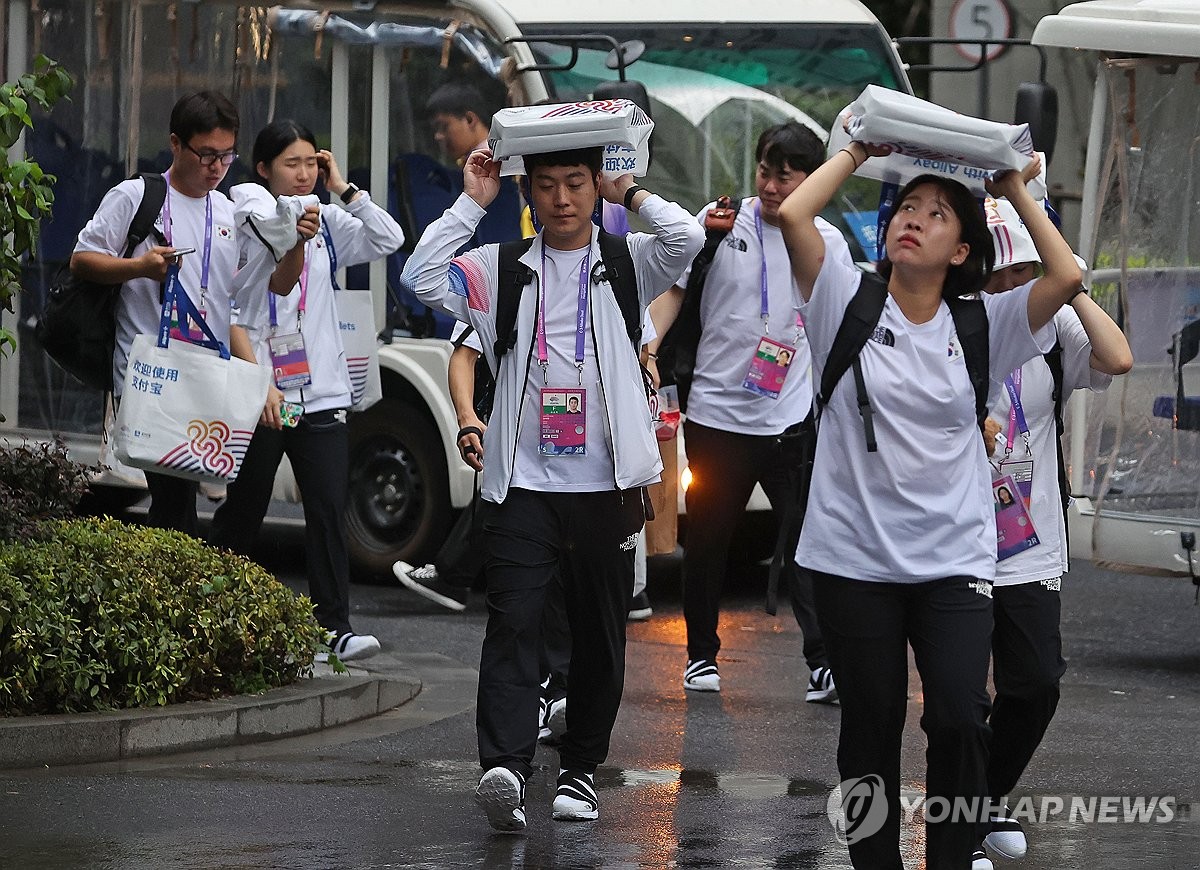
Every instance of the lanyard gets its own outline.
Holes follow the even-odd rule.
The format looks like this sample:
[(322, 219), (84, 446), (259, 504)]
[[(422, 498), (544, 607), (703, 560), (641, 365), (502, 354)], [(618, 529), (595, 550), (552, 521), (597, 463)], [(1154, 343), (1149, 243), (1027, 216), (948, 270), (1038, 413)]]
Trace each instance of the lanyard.
[[(579, 384), (582, 385), (582, 375), (584, 366), (586, 325), (588, 298), (588, 271), (591, 250), (590, 245), (579, 266), (579, 283), (575, 351), (575, 360), (579, 375)], [(544, 383), (548, 383), (548, 359), (545, 324), (545, 301), (547, 294), (545, 245), (543, 241), (541, 257), (541, 296), (539, 302), (537, 329), (538, 362), (543, 372)]]
[(769, 319), (770, 313), (767, 266), (761, 212), (761, 201), (756, 201), (754, 215), (756, 233), (762, 255), (760, 271), (760, 316), (763, 323), (764, 334), (769, 335)]
[[(205, 225), (200, 288), (201, 304), (208, 287), (212, 242), (212, 228), (213, 220), (212, 215), (211, 192), (205, 195)], [(163, 174), (167, 184), (167, 191), (164, 202), (163, 213), (164, 235), (169, 245), (174, 246), (171, 217), (171, 190), (169, 172)]]
[(1025, 438), (1028, 452), (1029, 447), (1029, 430), (1020, 397), (1022, 376), (1022, 369), (1017, 367), (1005, 380), (1005, 384), (1010, 400), (1009, 424), (1007, 435), (1008, 444), (1006, 452), (1011, 453), (1016, 431), (1019, 430)]
[[(305, 242), (303, 264), (299, 278), (300, 296), (297, 314), (297, 330), (301, 330), (302, 318), (305, 310), (311, 260), (311, 251), (309, 242)], [(268, 289), (270, 320), (270, 325), (273, 333), (278, 325), (276, 294)]]

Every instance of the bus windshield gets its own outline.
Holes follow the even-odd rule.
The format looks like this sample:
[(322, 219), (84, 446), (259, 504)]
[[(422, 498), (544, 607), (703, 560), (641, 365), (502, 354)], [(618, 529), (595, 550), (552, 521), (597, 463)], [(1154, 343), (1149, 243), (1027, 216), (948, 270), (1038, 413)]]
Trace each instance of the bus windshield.
[[(695, 211), (719, 193), (753, 193), (756, 137), (766, 127), (792, 119), (804, 123), (824, 138), (839, 112), (870, 83), (907, 91), (907, 86), (883, 31), (870, 25), (794, 25), (599, 25), (592, 29), (621, 41), (637, 38), (646, 44), (645, 53), (628, 68), (625, 75), (646, 85), (656, 126), (648, 186)], [(604, 65), (608, 48), (581, 46), (577, 63), (570, 70), (547, 73), (555, 100), (585, 100), (599, 82), (616, 80), (618, 74)], [(843, 204), (842, 212), (876, 208), (878, 188), (867, 182), (850, 185), (850, 201)], [(534, 53), (541, 62), (564, 65), (571, 55), (568, 43), (533, 42)], [(531, 37), (579, 30), (566, 24), (529, 27)]]

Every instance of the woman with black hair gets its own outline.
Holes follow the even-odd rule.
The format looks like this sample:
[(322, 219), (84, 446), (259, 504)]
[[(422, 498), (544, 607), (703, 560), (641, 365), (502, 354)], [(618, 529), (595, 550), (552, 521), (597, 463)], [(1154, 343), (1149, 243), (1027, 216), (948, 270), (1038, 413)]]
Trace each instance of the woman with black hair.
[[(996, 541), (994, 508), (972, 385), (947, 299), (981, 291), (994, 261), (990, 235), (975, 197), (962, 185), (944, 177), (920, 176), (901, 190), (885, 235), (887, 257), (877, 266), (888, 292), (874, 335), (859, 354), (866, 393), (872, 406), (877, 450), (868, 452), (854, 378), (843, 377), (823, 410), (805, 526), (797, 550), (798, 563), (813, 572), (817, 612), (843, 705), (837, 763), (844, 788), (870, 801), (846, 835), (854, 867), (900, 870), (900, 750), (907, 704), (908, 649), (911, 645), (922, 684), (922, 727), (928, 738), (926, 808), (960, 808), (927, 824), (928, 870), (970, 868), (976, 840), (974, 818), (962, 811), (987, 796), (988, 696), (986, 688)], [(863, 275), (826, 251), (813, 220), (847, 178), (869, 157), (887, 153), (885, 148), (855, 142), (826, 161), (789, 196), (779, 213), (795, 277), (806, 302), (803, 315), (813, 356), (814, 382), (819, 382), (838, 328)], [(1067, 245), (1024, 187), (1039, 167), (1036, 158), (1025, 171), (1000, 174), (988, 187), (1013, 202), (1032, 234), (1046, 268), (1044, 277), (1019, 290), (986, 299), (990, 372), (998, 377), (1049, 349), (1048, 320), (1080, 288), (1080, 272)]]
[[(271, 366), (276, 378), (240, 471), (213, 519), (213, 543), (249, 554), (269, 505), (276, 471), (283, 454), (288, 454), (302, 495), (306, 526), (305, 551), (310, 595), (332, 651), (342, 660), (366, 658), (381, 648), (375, 636), (354, 634), (349, 621), (349, 565), (344, 520), (348, 489), (348, 454), (347, 411), (351, 404), (351, 387), (336, 307), (335, 265), (351, 266), (384, 257), (403, 244), (403, 231), (387, 211), (374, 204), (367, 193), (346, 182), (331, 151), (318, 149), (312, 132), (293, 120), (274, 121), (258, 134), (253, 149), (253, 165), (266, 192), (249, 183), (233, 190), (235, 202), (264, 200), (267, 214), (275, 214), (277, 197), (299, 212), (294, 241), (279, 260), (264, 236), (248, 231), (238, 233), (242, 265), (235, 282), (237, 322), (230, 342), (249, 344), (261, 365)], [(318, 178), (346, 205), (319, 204), (312, 195)]]

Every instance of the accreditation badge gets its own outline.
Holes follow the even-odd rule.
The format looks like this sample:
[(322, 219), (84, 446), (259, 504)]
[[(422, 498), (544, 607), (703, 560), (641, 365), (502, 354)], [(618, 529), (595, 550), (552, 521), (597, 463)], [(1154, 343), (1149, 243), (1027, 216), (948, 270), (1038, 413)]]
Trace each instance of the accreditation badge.
[(752, 393), (772, 399), (778, 399), (796, 353), (796, 348), (764, 336), (759, 339), (743, 383), (743, 388)]
[(542, 388), (540, 394), (541, 407), (539, 453), (548, 456), (586, 456), (586, 389), (558, 389)]
[(276, 386), (283, 391), (309, 386), (312, 382), (303, 336), (299, 331), (280, 335), (270, 335), (268, 342)]

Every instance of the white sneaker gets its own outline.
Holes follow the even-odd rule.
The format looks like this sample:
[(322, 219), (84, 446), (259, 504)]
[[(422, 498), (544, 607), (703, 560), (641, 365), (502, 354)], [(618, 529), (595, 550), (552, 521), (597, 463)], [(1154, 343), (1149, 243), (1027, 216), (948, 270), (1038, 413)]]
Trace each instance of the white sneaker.
[(598, 798), (594, 788), (593, 775), (578, 771), (560, 770), (557, 782), (557, 789), (552, 808), (552, 818), (561, 821), (589, 821), (598, 819)]
[(1002, 813), (991, 817), (989, 832), (983, 840), (987, 850), (1003, 859), (1014, 860), (1021, 859), (1026, 855), (1028, 844), (1022, 827), (1016, 819), (1010, 817), (1009, 811), (1006, 806)]
[(981, 848), (977, 848), (972, 855), (972, 859), (971, 870), (994, 870), (993, 862), (989, 859), (985, 851)]
[(318, 653), (315, 658), (318, 662), (327, 661), (329, 654), (336, 656), (338, 660), (344, 662), (365, 659), (375, 655), (380, 651), (381, 645), (377, 638), (371, 635), (359, 635), (349, 631), (336, 638), (331, 631), (327, 636), (327, 642), (330, 648), (330, 653)]
[(526, 820), (524, 802), (524, 780), (515, 772), (503, 767), (494, 767), (485, 772), (481, 778), (475, 793), (475, 801), (484, 811), (492, 828), (505, 832), (516, 832), (526, 829)]
[(686, 690), (710, 692), (720, 692), (720, 679), (716, 662), (709, 660), (689, 660), (686, 665), (683, 680), (683, 685)]

